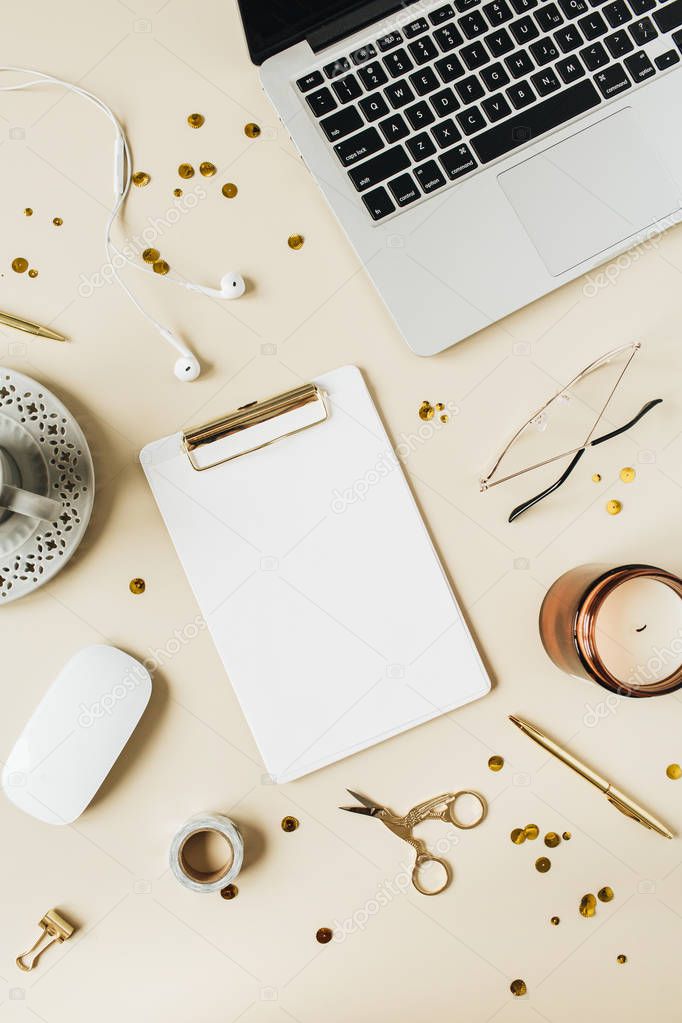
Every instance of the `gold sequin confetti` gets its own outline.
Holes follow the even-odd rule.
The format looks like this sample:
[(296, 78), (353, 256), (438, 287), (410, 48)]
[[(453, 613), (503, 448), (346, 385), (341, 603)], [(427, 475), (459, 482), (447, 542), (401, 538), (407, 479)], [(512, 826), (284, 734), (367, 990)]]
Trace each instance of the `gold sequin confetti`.
[(512, 830), (510, 836), (511, 840), (514, 844), (519, 845), (524, 843), (526, 839), (525, 831), (520, 828), (516, 828)]
[(31, 217), (33, 214), (33, 209), (29, 207), (26, 207), (23, 212), (26, 217)]
[(197, 129), (201, 127), (205, 122), (205, 117), (200, 113), (192, 113), (187, 117), (187, 121), (190, 127)]
[(215, 175), (217, 171), (216, 167), (213, 163), (208, 161), (205, 161), (200, 164), (199, 169), (201, 175), (205, 177), (211, 177)]
[(489, 758), (488, 762), (488, 766), (491, 771), (495, 772), (499, 772), (503, 768), (504, 764), (504, 758), (499, 755), (494, 755)]
[(435, 407), (437, 411), (442, 412), (445, 410), (445, 406), (443, 402), (438, 402)]
[(160, 253), (158, 249), (154, 248), (148, 248), (143, 251), (142, 256), (143, 261), (147, 263), (153, 263), (160, 259)]
[(677, 763), (671, 763), (666, 769), (666, 774), (669, 779), (674, 780), (679, 780), (682, 776), (682, 767)]
[(609, 886), (604, 886), (598, 891), (597, 896), (600, 901), (606, 903), (612, 901), (614, 898), (614, 894), (613, 889)]
[(228, 182), (222, 186), (221, 190), (224, 197), (229, 198), (234, 198), (238, 194), (238, 190), (237, 185), (231, 182)]
[(192, 165), (187, 163), (181, 163), (178, 168), (178, 173), (181, 178), (185, 179), (189, 179), (193, 177), (195, 173), (194, 169)]
[(183, 194), (183, 190), (179, 187), (174, 189), (173, 194), (176, 197), (181, 197)]
[(521, 997), (527, 995), (527, 986), (524, 980), (520, 979), (514, 979), (510, 985), (510, 990), (513, 995), (517, 997)]
[(560, 918), (558, 916), (554, 916), (550, 918), (550, 923), (554, 926), (558, 926), (560, 922)]
[(27, 260), (22, 257), (16, 257), (12, 262), (11, 266), (13, 270), (17, 273), (23, 273), (27, 270), (29, 265)]
[(592, 482), (597, 483), (601, 482), (602, 478), (602, 477), (600, 473), (594, 473), (592, 476)]
[(420, 406), (418, 412), (420, 419), (428, 421), (434, 418), (435, 414), (435, 409), (428, 400), (424, 400)]
[(572, 837), (571, 832), (567, 831), (565, 831), (562, 835), (563, 840), (565, 841), (569, 841)]
[(551, 861), (546, 857), (541, 857), (536, 860), (535, 865), (536, 870), (541, 873), (545, 873), (549, 871), (551, 867)]
[(29, 278), (34, 279), (38, 277), (39, 273), (39, 272), (36, 268), (32, 268), (28, 270), (28, 274)]
[(620, 470), (620, 478), (622, 482), (626, 483), (630, 483), (634, 481), (636, 476), (636, 471), (631, 467), (625, 467)]
[(328, 943), (332, 940), (333, 934), (332, 930), (327, 927), (321, 927), (316, 933), (316, 939), (320, 944), (324, 944)]
[(227, 900), (231, 900), (235, 898), (238, 894), (238, 887), (233, 884), (228, 884), (225, 888), (221, 889), (220, 894), (223, 899)]
[(539, 835), (539, 827), (535, 824), (527, 824), (524, 829), (525, 837), (530, 840), (536, 840)]
[(297, 818), (293, 816), (285, 816), (281, 822), (281, 826), (282, 830), (288, 833), (292, 832), (298, 829), (299, 825), (299, 822)]
[(63, 219), (60, 217), (54, 217), (52, 222), (54, 226), (55, 226), (59, 227), (63, 225)]
[(304, 243), (304, 239), (302, 235), (298, 234), (294, 234), (289, 237), (287, 243), (289, 247), (293, 250), (298, 251), (303, 247)]
[(561, 840), (559, 835), (554, 832), (548, 832), (544, 838), (544, 843), (547, 847), (551, 848), (555, 848), (559, 845)]
[(594, 895), (589, 893), (582, 897), (579, 906), (579, 911), (580, 915), (586, 918), (593, 917), (596, 913), (597, 901)]
[(449, 422), (449, 416), (446, 414), (441, 414), (440, 419), (441, 423), (446, 424)]
[(607, 503), (606, 508), (608, 514), (613, 515), (618, 515), (622, 510), (622, 503), (618, 500), (613, 499)]
[(249, 138), (254, 139), (258, 138), (261, 133), (261, 129), (259, 125), (253, 122), (250, 122), (245, 125), (244, 130), (245, 135)]
[(170, 267), (168, 262), (162, 259), (159, 259), (154, 262), (152, 266), (154, 273), (161, 275), (165, 275), (169, 273)]
[(627, 963), (627, 956), (623, 954), (619, 954), (617, 957), (617, 961), (619, 964), (623, 964)]
[(140, 187), (144, 187), (149, 184), (151, 179), (150, 175), (146, 172), (142, 171), (137, 171), (132, 176), (132, 181), (135, 186)]
[(130, 581), (129, 586), (130, 592), (135, 595), (139, 595), (145, 592), (146, 586), (145, 580), (139, 577), (136, 577)]

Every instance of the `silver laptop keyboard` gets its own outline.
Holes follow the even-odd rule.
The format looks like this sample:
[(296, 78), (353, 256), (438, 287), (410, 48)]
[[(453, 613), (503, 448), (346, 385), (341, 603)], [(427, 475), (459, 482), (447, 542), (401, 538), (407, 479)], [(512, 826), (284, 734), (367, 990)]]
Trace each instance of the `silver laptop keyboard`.
[(664, 3), (648, 0), (453, 0), (378, 38), (372, 37), (363, 45), (329, 63), (311, 69), (295, 83), (374, 222), (382, 220), (460, 180), (484, 166), (680, 63), (682, 40), (682, 0)]

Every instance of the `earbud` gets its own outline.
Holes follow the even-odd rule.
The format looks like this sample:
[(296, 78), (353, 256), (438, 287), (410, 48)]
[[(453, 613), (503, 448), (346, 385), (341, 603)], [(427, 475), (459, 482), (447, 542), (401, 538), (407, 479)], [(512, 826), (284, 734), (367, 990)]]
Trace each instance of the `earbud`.
[(222, 277), (219, 289), (212, 288), (188, 282), (184, 284), (188, 289), (211, 296), (230, 300), (239, 298), (243, 296), (246, 290), (246, 285), (244, 279), (238, 273), (228, 272)]
[(176, 378), (184, 382), (190, 382), (196, 380), (200, 374), (200, 365), (196, 357), (191, 355), (188, 357), (181, 357), (175, 362), (174, 371)]

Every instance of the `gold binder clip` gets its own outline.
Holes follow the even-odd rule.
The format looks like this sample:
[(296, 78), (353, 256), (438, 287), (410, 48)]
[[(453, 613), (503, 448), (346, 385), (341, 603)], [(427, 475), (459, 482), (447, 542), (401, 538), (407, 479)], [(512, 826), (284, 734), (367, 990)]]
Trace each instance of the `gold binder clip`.
[[(300, 432), (326, 420), (329, 416), (324, 394), (316, 384), (309, 383), (264, 400), (252, 402), (221, 418), (187, 431), (182, 436), (182, 443), (193, 469), (200, 471), (220, 465), (241, 455), (250, 453), (283, 438)], [(222, 453), (215, 461), (201, 465), (196, 456), (205, 447), (216, 442), (223, 442)], [(250, 430), (250, 437), (242, 441), (239, 435)]]
[(76, 928), (63, 918), (55, 909), (50, 909), (39, 922), (42, 933), (31, 948), (16, 958), (16, 965), (25, 972), (31, 971), (37, 964), (40, 957), (47, 948), (56, 943), (62, 943), (70, 938)]

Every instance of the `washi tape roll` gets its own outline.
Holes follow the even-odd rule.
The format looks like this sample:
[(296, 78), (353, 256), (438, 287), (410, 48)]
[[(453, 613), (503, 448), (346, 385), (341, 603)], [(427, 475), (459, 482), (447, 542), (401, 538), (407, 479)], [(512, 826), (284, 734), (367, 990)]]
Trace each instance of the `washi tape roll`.
[[(244, 849), (242, 837), (236, 825), (227, 816), (205, 813), (191, 818), (178, 832), (173, 839), (170, 851), (170, 866), (176, 879), (185, 887), (195, 892), (210, 893), (220, 891), (237, 877), (242, 867)], [(203, 864), (199, 865), (188, 858), (188, 846), (192, 839), (201, 834), (209, 836), (218, 835), (225, 848), (225, 859), (222, 865), (213, 869), (202, 869)]]

